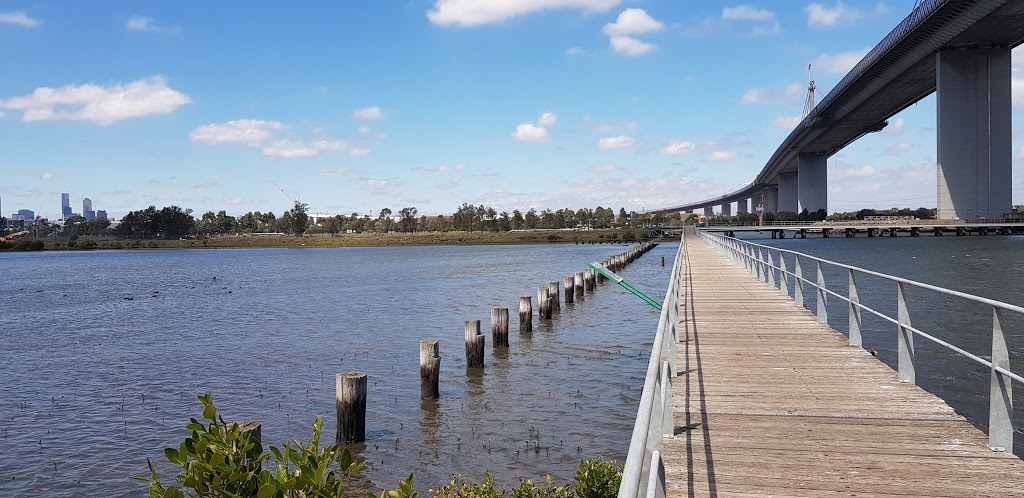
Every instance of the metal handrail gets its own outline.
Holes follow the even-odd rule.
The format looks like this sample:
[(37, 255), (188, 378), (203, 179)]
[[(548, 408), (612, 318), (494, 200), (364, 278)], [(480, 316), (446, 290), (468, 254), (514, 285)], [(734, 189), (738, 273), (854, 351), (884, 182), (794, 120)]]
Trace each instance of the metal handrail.
[[(849, 344), (862, 347), (860, 334), (861, 310), (865, 311), (897, 326), (898, 352), (897, 369), (901, 382), (916, 383), (916, 362), (913, 338), (917, 336), (928, 340), (990, 369), (991, 379), (989, 398), (989, 445), (992, 449), (1012, 452), (1014, 435), (1012, 397), (1012, 382), (1024, 383), (1024, 377), (1010, 370), (1008, 350), (1002, 325), (1004, 312), (1024, 317), (1024, 308), (1007, 303), (832, 261), (802, 253), (741, 240), (704, 230), (698, 230), (698, 235), (729, 256), (759, 279), (789, 296), (789, 280), (791, 276), (794, 289), (792, 297), (798, 306), (803, 306), (803, 284), (809, 284), (817, 293), (815, 313), (819, 322), (828, 324), (827, 300), (830, 295), (848, 303), (849, 327)], [(905, 298), (906, 285), (984, 305), (992, 309), (992, 339), (991, 360), (987, 360), (912, 326)], [(860, 303), (855, 280), (858, 274), (876, 277), (897, 284), (897, 317), (893, 317)], [(845, 296), (827, 288), (821, 264), (846, 270), (848, 277), (848, 292)], [(804, 277), (800, 259), (814, 261), (816, 268), (816, 280)], [(793, 255), (794, 271), (786, 268), (784, 254)], [(772, 254), (778, 254), (778, 266)], [(776, 271), (780, 277), (776, 286)]]
[(678, 315), (679, 293), (685, 257), (685, 234), (681, 241), (672, 269), (669, 286), (663, 303), (641, 396), (637, 415), (618, 493), (618, 498), (665, 498), (665, 471), (661, 453), (664, 439), (673, 437), (674, 429), (672, 410), (672, 378), (676, 376), (676, 352), (678, 340)]

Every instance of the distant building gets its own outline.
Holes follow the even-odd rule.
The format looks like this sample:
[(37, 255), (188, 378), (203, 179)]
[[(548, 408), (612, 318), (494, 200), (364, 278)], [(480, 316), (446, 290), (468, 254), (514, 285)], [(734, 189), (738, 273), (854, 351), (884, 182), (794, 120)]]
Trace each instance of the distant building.
[(22, 221), (29, 221), (34, 220), (35, 214), (32, 210), (23, 209), (11, 215), (11, 220)]
[(95, 210), (93, 212), (92, 202), (90, 198), (83, 198), (83, 217), (87, 220), (94, 220), (96, 216)]
[(63, 219), (69, 219), (72, 215), (72, 209), (70, 205), (70, 198), (69, 193), (61, 193), (61, 199), (62, 207), (61, 211)]
[(98, 219), (108, 219), (108, 215), (106, 211), (104, 210), (97, 210), (94, 216)]

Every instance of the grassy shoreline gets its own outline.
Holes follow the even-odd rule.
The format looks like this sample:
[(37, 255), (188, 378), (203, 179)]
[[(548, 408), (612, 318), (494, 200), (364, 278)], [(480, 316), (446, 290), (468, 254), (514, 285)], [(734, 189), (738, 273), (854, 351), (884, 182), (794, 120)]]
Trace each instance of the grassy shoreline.
[(328, 234), (319, 234), (304, 236), (275, 236), (227, 235), (202, 239), (170, 240), (125, 240), (101, 237), (81, 237), (71, 245), (67, 239), (49, 240), (44, 241), (44, 250), (125, 249), (233, 248), (289, 248), (312, 247), (375, 247), (429, 245), (539, 244), (544, 243), (628, 243), (646, 239), (642, 229), (609, 229), (601, 230), (567, 231), (559, 230), (500, 232), (455, 232), (377, 233), (349, 233), (332, 236)]

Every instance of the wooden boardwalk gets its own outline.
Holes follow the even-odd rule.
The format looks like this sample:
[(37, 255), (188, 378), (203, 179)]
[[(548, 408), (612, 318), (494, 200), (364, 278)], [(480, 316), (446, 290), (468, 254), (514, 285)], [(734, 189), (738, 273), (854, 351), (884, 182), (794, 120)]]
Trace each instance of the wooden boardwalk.
[(1011, 454), (991, 451), (987, 446), (987, 436), (956, 413), (940, 399), (911, 384), (899, 383), (896, 372), (862, 349), (848, 345), (845, 336), (822, 324), (778, 291), (762, 283), (689, 231), (687, 235), (688, 279), (682, 290), (677, 376), (673, 381), (675, 436), (664, 444), (668, 496), (950, 496), (1024, 496), (1024, 462)]

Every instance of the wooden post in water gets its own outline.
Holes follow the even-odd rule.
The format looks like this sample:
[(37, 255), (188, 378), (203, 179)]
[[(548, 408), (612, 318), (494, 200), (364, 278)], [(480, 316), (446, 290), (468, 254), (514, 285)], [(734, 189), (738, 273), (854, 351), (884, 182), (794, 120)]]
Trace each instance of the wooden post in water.
[(519, 327), (520, 333), (527, 333), (532, 332), (532, 318), (533, 310), (530, 296), (523, 296), (520, 298), (519, 315)]
[(596, 271), (591, 268), (586, 268), (584, 274), (585, 275), (584, 282), (584, 287), (585, 291), (592, 292), (594, 291), (596, 279)]
[(492, 307), (491, 313), (492, 333), (493, 348), (509, 347), (508, 327), (509, 317), (509, 309), (506, 307)]
[(548, 287), (540, 287), (538, 290), (538, 313), (539, 319), (551, 319), (552, 315), (550, 306), (549, 291)]
[(561, 309), (560, 300), (561, 300), (560, 291), (560, 282), (554, 281), (549, 283), (549, 296), (551, 300), (551, 311), (554, 313), (560, 313)]
[(576, 284), (575, 289), (576, 296), (582, 298), (584, 295), (584, 286), (585, 276), (584, 272), (576, 272), (574, 278)]
[(336, 374), (336, 401), (337, 423), (336, 441), (344, 444), (365, 441), (365, 419), (367, 395), (367, 375), (363, 372), (350, 372)]
[(574, 302), (575, 290), (575, 284), (573, 276), (566, 276), (564, 280), (565, 294), (565, 303), (569, 304)]
[(439, 340), (420, 340), (420, 363), (421, 385), (421, 399), (435, 399), (439, 398), (439, 375), (440, 369)]
[(663, 256), (661, 256), (661, 266), (664, 267), (665, 265), (665, 257)]
[(467, 368), (484, 368), (485, 335), (484, 337), (480, 330), (480, 320), (467, 320), (465, 323), (465, 340)]

